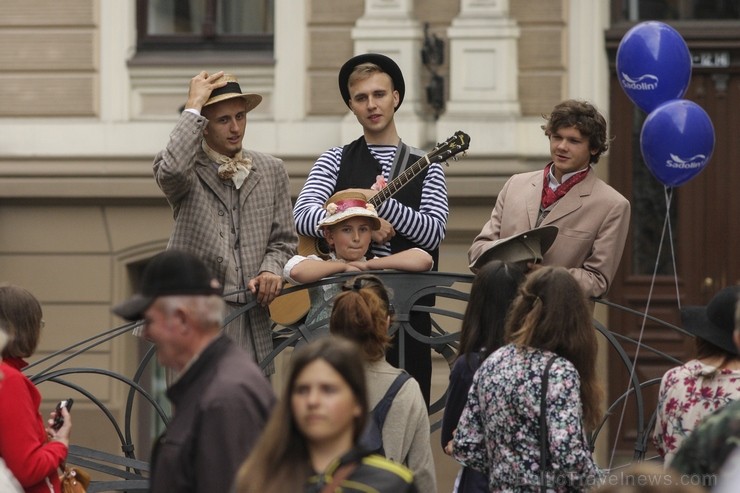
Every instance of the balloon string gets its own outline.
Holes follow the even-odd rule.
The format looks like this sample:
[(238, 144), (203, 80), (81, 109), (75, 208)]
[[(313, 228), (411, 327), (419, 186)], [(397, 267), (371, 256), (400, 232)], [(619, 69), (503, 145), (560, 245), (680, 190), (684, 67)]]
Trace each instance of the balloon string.
[[(669, 244), (671, 248), (671, 255), (674, 277), (674, 282), (676, 290), (676, 297), (679, 313), (681, 309), (681, 300), (680, 296), (677, 271), (676, 259), (671, 223), (669, 219), (668, 222)], [(664, 193), (666, 204), (666, 217), (670, 217), (670, 210), (674, 189), (670, 187), (664, 186)]]
[(627, 389), (623, 403), (610, 457), (608, 470), (612, 469), (614, 458), (616, 454), (616, 449), (623, 423), (627, 405), (630, 387), (635, 373), (638, 358), (653, 292), (663, 245), (665, 239), (666, 233), (670, 228), (670, 202), (672, 198), (672, 192), (667, 192), (668, 187), (666, 187), (666, 214), (660, 240), (655, 264), (641, 326), (634, 357), (630, 370), (630, 374), (627, 384)]

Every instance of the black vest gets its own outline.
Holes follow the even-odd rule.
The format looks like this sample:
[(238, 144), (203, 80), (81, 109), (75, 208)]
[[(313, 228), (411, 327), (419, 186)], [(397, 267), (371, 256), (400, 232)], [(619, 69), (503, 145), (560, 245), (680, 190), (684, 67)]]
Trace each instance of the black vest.
[[(369, 189), (375, 182), (377, 176), (382, 174), (382, 164), (373, 157), (368, 148), (364, 136), (343, 147), (342, 155), (339, 172), (333, 193), (350, 188), (360, 188)], [(401, 189), (393, 195), (393, 198), (415, 210), (419, 209), (422, 193), (424, 180), (428, 171), (428, 166), (417, 175)], [(391, 252), (395, 253), (407, 250), (413, 247), (422, 248), (399, 233), (390, 242)], [(423, 156), (414, 153), (413, 148), (406, 163), (399, 163), (401, 171), (421, 158)], [(432, 270), (436, 271), (438, 267), (439, 248), (429, 252), (433, 258), (434, 264)]]

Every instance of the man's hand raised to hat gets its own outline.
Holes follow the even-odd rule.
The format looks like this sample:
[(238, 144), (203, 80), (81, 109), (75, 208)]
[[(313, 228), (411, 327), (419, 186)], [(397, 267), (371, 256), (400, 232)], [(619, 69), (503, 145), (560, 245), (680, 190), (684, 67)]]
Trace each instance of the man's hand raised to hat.
[(265, 307), (269, 305), (272, 301), (281, 291), (283, 284), (282, 277), (267, 271), (263, 271), (249, 281), (247, 286), (250, 291), (256, 298), (259, 304)]
[(191, 108), (200, 111), (209, 98), (213, 90), (225, 86), (228, 82), (222, 78), (224, 72), (220, 71), (210, 75), (206, 71), (202, 71), (191, 79), (189, 88), (188, 99), (184, 108)]

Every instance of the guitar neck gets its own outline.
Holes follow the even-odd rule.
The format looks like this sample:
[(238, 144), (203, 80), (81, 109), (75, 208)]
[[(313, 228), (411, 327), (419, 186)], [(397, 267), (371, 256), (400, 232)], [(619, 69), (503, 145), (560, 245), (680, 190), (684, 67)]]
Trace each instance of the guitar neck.
[(410, 166), (402, 173), (390, 182), (375, 195), (368, 200), (368, 203), (372, 204), (375, 208), (379, 207), (383, 202), (391, 197), (400, 190), (417, 175), (433, 163), (429, 159), (429, 155), (427, 154)]

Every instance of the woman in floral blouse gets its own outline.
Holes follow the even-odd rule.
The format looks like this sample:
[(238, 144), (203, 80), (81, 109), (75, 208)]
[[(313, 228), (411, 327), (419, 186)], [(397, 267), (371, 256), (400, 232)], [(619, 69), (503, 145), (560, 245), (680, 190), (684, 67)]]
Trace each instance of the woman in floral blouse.
[(707, 306), (684, 308), (681, 313), (683, 329), (696, 336), (696, 358), (678, 367), (673, 368), (664, 375), (661, 382), (653, 440), (658, 451), (664, 458), (664, 464), (669, 465), (683, 441), (707, 415), (740, 398), (740, 357), (732, 338), (734, 327), (734, 309), (740, 287), (734, 286), (722, 290), (716, 294)]
[(584, 293), (566, 269), (558, 267), (542, 267), (530, 274), (513, 304), (506, 325), (507, 344), (487, 358), (475, 375), (462, 416), (453, 439), (453, 456), (464, 464), (487, 474), (491, 492), (513, 492), (540, 491), (540, 402), (544, 369), (552, 356), (554, 361), (550, 369), (546, 398), (546, 418), (549, 457), (547, 468), (548, 489), (552, 491), (583, 491), (594, 485), (599, 471), (594, 462), (584, 428), (594, 429), (599, 419), (599, 404), (602, 393), (597, 381), (595, 367), (597, 340), (591, 321), (590, 309)]

